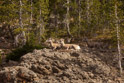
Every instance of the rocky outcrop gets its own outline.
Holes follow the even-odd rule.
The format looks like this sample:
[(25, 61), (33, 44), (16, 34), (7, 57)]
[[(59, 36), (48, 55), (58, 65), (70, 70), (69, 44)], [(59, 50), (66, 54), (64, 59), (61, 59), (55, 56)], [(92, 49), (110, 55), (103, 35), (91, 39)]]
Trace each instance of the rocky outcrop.
[(88, 53), (84, 53), (78, 52), (80, 53), (74, 52), (69, 52), (53, 51), (50, 49), (43, 49), (41, 50), (35, 50), (31, 53), (29, 53), (21, 57), (20, 62), (16, 65), (9, 67), (5, 67), (0, 70), (0, 83), (23, 83), (21, 82), (28, 83), (116, 83), (120, 80), (117, 79), (117, 76), (113, 68), (107, 64), (106, 64), (94, 55), (92, 55)]

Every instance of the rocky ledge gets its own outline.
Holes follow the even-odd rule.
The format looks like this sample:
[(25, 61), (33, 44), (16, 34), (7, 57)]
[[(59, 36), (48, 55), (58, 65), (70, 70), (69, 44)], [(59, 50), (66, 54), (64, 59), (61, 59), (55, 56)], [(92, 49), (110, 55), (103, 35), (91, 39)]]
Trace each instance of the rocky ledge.
[(0, 83), (117, 83), (120, 81), (117, 77), (116, 71), (114, 71), (115, 69), (101, 60), (101, 59), (94, 55), (92, 55), (89, 53), (76, 52), (70, 51), (72, 52), (53, 51), (50, 49), (44, 49), (40, 50), (35, 50), (31, 53), (29, 53), (21, 57), (20, 61), (15, 65), (16, 64), (7, 67), (3, 67), (0, 71)]

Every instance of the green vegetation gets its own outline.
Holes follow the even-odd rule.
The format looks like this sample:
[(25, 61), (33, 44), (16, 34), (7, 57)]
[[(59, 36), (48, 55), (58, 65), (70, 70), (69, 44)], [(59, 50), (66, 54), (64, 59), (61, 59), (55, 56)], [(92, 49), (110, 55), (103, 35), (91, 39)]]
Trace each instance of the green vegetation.
[[(41, 42), (50, 37), (59, 38), (68, 36), (67, 31), (67, 24), (66, 26), (67, 21), (65, 20), (67, 20), (66, 15), (67, 17), (67, 7), (69, 7), (69, 22), (70, 32), (73, 37), (84, 37), (84, 36), (92, 38), (94, 37), (94, 34), (101, 35), (104, 37), (104, 31), (113, 32), (115, 32), (116, 28), (115, 27), (115, 20), (116, 20), (114, 12), (115, 12), (115, 4), (117, 4), (118, 8), (118, 13), (120, 29), (121, 39), (124, 39), (123, 33), (124, 31), (123, 27), (124, 23), (123, 24), (124, 15), (123, 17), (124, 11), (124, 1), (122, 0), (91, 0), (93, 1), (88, 0), (69, 0), (69, 2), (71, 3), (67, 4), (67, 0), (27, 0), (21, 0), (23, 5), (20, 7), (19, 2), (21, 1), (19, 0), (14, 0), (10, 1), (6, 0), (1, 0), (0, 3), (0, 21), (1, 25), (4, 25), (5, 22), (6, 27), (9, 26), (12, 30), (11, 34), (12, 33), (17, 35), (19, 32), (24, 31), (25, 31), (26, 37), (28, 39), (33, 38), (29, 36), (30, 34), (34, 36), (35, 40)], [(20, 8), (23, 8), (22, 9), (22, 16), (23, 30), (19, 25), (19, 14)], [(110, 34), (111, 38), (111, 40), (115, 40), (114, 36), (115, 38), (116, 33), (114, 34)], [(103, 33), (101, 34), (97, 34), (97, 32)], [(80, 21), (79, 19), (80, 16)]]
[(10, 60), (19, 61), (20, 57), (26, 54), (27, 53), (31, 52), (35, 49), (42, 49), (47, 47), (40, 45), (41, 46), (37, 45), (33, 45), (25, 44), (27, 45), (22, 46), (24, 47), (18, 48), (14, 50), (10, 53), (8, 54), (6, 58), (8, 62)]
[[(19, 60), (21, 56), (29, 52), (31, 52), (35, 49), (40, 49), (44, 48), (43, 42), (47, 39), (51, 37), (54, 38), (68, 38), (73, 40), (74, 39), (82, 43), (83, 38), (85, 39), (89, 39), (97, 41), (103, 42), (111, 48), (116, 48), (118, 49), (119, 67), (121, 67), (121, 49), (120, 47), (123, 47), (124, 45), (124, 0), (0, 0), (0, 29), (1, 33), (0, 34), (0, 38), (4, 36), (8, 43), (14, 44), (15, 47), (12, 53), (8, 54), (7, 58), (7, 62), (9, 60)], [(89, 45), (89, 47), (93, 47), (91, 46)], [(122, 70), (121, 68), (119, 69)]]
[[(14, 37), (23, 32), (25, 32), (25, 37), (23, 37), (18, 38), (19, 43), (24, 38), (28, 41), (25, 41), (30, 45), (21, 46), (24, 44), (20, 44), (16, 47), (19, 47), (10, 54), (8, 55), (8, 59), (13, 58), (15, 58), (12, 60), (18, 60), (20, 56), (28, 52), (30, 52), (38, 46), (42, 44), (46, 39), (50, 37), (57, 38), (67, 37), (72, 37), (81, 39), (85, 37), (102, 41), (107, 42), (113, 46), (117, 46), (117, 41), (116, 24), (120, 25), (119, 26), (120, 41), (121, 45), (124, 45), (124, 27), (123, 29), (124, 23), (124, 0), (8, 0), (1, 0), (0, 3), (0, 27), (9, 29), (9, 32), (6, 33), (9, 39), (10, 37), (15, 42)], [(117, 16), (116, 18), (115, 9), (115, 5), (117, 5)], [(72, 36), (69, 36), (69, 31), (71, 35)], [(19, 3), (22, 2), (22, 5)], [(2, 34), (4, 33), (0, 33), (0, 35)]]

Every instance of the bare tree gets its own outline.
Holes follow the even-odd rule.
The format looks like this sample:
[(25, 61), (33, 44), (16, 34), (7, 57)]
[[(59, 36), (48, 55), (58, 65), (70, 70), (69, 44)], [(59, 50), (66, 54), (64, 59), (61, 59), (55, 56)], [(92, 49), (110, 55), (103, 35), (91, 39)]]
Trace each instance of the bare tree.
[(117, 12), (117, 4), (115, 4), (115, 15), (116, 21), (115, 26), (116, 24), (117, 37), (117, 41), (118, 53), (118, 62), (120, 70), (120, 76), (122, 74), (122, 70), (121, 61), (122, 58), (121, 55), (120, 42), (120, 33), (119, 35), (120, 31), (118, 22), (119, 20)]

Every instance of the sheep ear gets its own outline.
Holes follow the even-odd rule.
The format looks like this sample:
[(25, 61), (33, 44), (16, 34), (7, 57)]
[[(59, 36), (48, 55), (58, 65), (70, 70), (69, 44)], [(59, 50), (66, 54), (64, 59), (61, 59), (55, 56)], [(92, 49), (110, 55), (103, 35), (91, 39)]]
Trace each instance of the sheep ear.
[(54, 41), (56, 40), (52, 38), (51, 40)]
[(44, 41), (47, 42), (48, 42), (48, 40)]
[(49, 39), (48, 39), (44, 42), (48, 43), (49, 41)]
[(54, 40), (51, 38), (49, 38), (49, 40)]

